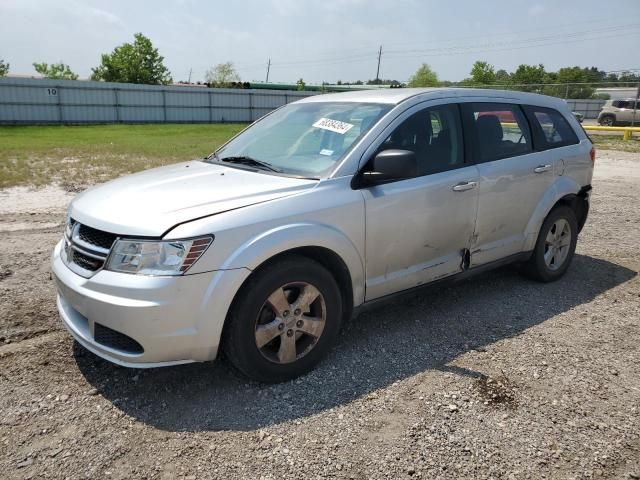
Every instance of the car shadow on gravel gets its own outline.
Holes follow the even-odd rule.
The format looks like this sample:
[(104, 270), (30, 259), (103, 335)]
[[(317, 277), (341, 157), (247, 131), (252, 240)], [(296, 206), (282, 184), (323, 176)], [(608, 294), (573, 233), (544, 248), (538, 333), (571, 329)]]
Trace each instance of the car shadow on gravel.
[(124, 369), (100, 359), (76, 344), (74, 354), (81, 372), (97, 391), (125, 413), (145, 423), (170, 431), (250, 430), (269, 425), (303, 418), (346, 403), (392, 383), (430, 369), (442, 369), (458, 356), (472, 349), (480, 350), (497, 341), (514, 336), (561, 313), (588, 302), (598, 295), (633, 278), (636, 272), (611, 262), (577, 254), (573, 264), (563, 279), (551, 284), (541, 284), (525, 279), (512, 269), (507, 268), (484, 274), (464, 282), (427, 290), (368, 311), (345, 324), (337, 346), (315, 371), (299, 379), (279, 385), (264, 385), (246, 381), (221, 361), (147, 370)]

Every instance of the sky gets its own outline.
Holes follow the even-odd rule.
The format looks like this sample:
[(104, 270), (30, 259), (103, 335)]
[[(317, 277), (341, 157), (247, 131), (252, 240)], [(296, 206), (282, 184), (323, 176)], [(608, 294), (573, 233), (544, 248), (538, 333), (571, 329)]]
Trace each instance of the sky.
[(596, 66), (606, 72), (640, 68), (640, 0), (485, 0), (313, 0), (153, 0), (0, 0), (0, 58), (11, 65), (11, 74), (33, 75), (32, 62), (65, 62), (84, 79), (100, 61), (100, 54), (110, 52), (121, 43), (133, 41), (133, 33), (140, 32), (149, 37), (162, 55), (175, 81), (193, 80), (203, 80), (207, 70), (216, 64), (229, 61), (234, 63), (243, 81), (265, 81), (268, 58), (272, 61), (269, 80), (275, 82), (294, 82), (301, 77), (308, 83), (365, 80), (376, 77), (378, 50), (382, 45), (380, 78), (406, 81), (422, 63), (428, 63), (438, 74), (440, 79), (456, 81), (467, 77), (474, 61), (486, 60), (498, 69), (514, 70), (520, 63), (543, 64), (549, 71), (565, 66)]

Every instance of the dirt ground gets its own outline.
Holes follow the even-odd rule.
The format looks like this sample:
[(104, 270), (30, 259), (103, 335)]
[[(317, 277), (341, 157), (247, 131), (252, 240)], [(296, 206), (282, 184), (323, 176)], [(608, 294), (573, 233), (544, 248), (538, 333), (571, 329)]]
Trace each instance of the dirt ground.
[(543, 285), (522, 278), (510, 267), (453, 286), (434, 290), (365, 313), (345, 325), (338, 345), (316, 371), (293, 382), (272, 386), (249, 383), (220, 362), (151, 370), (133, 370), (116, 367), (83, 350), (63, 331), (56, 312), (47, 258), (61, 234), (65, 206), (73, 195), (54, 186), (32, 191), (22, 187), (0, 190), (0, 477), (5, 478), (156, 478), (163, 479), (256, 478), (423, 478), (640, 479), (640, 253), (640, 153), (598, 152), (590, 218), (579, 240), (574, 264), (560, 282)]

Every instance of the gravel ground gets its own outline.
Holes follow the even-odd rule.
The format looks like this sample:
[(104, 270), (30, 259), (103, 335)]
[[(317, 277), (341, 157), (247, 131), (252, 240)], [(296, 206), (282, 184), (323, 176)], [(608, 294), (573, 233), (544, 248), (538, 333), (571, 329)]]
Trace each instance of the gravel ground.
[(61, 233), (64, 208), (71, 195), (51, 187), (45, 190), (8, 189), (0, 191), (0, 468), (3, 478), (179, 478), (190, 479), (226, 478), (425, 478), (640, 479), (640, 465), (640, 266), (640, 154), (608, 151), (598, 153), (591, 215), (578, 243), (577, 255), (567, 275), (556, 284), (541, 285), (522, 278), (511, 268), (502, 269), (450, 287), (436, 289), (366, 312), (345, 325), (338, 345), (316, 371), (291, 383), (267, 386), (246, 382), (221, 362), (151, 370), (129, 370), (108, 364), (77, 346), (61, 328), (54, 305), (54, 289), (48, 275), (48, 256)]

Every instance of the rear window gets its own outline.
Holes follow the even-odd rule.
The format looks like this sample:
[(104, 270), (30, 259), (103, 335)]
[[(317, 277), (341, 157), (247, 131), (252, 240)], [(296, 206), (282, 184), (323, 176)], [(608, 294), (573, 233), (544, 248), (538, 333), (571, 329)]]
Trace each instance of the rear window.
[(466, 119), (472, 131), (475, 146), (474, 155), (479, 162), (486, 162), (525, 154), (532, 151), (531, 137), (527, 122), (519, 106), (510, 104), (476, 103), (462, 104)]
[(536, 141), (536, 149), (538, 149), (538, 142), (544, 148), (554, 148), (578, 143), (579, 141), (575, 132), (561, 113), (554, 109), (532, 106), (527, 106), (525, 109), (534, 130), (534, 134), (537, 130)]

